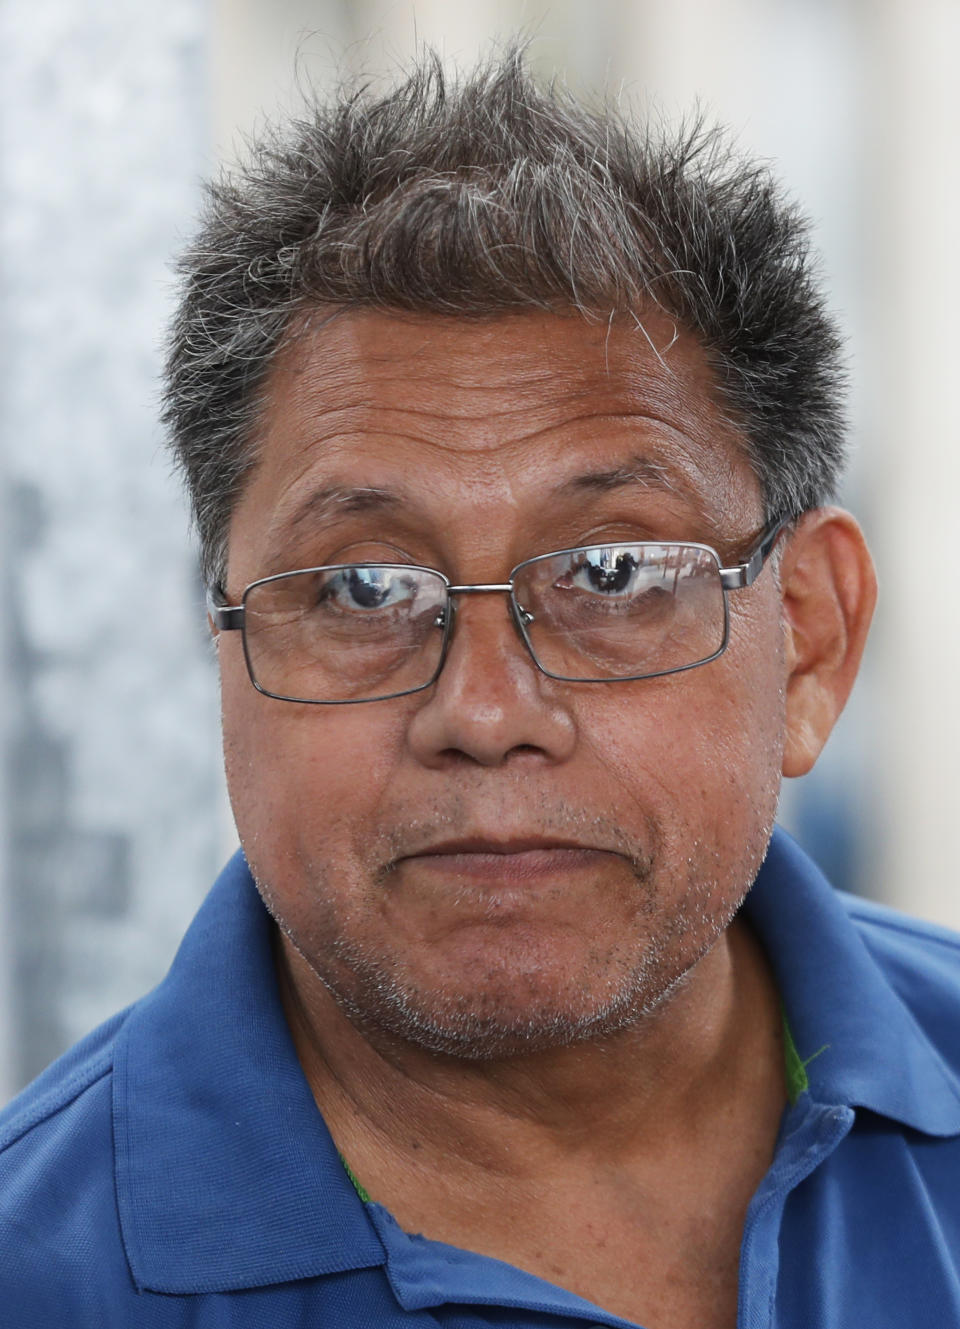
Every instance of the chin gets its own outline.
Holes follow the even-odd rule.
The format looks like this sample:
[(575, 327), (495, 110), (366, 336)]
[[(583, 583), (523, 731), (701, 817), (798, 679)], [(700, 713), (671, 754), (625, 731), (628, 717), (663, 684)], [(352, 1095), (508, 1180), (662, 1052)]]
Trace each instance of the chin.
[(541, 970), (521, 976), (514, 972), (487, 972), (484, 987), (467, 989), (448, 985), (419, 985), (355, 954), (349, 958), (350, 981), (341, 984), (323, 980), (344, 1013), (370, 1040), (413, 1045), (426, 1052), (478, 1063), (545, 1052), (612, 1037), (655, 1014), (684, 981), (690, 965), (663, 964), (665, 957), (647, 951), (642, 963), (625, 972), (622, 964), (599, 983), (596, 970), (578, 983), (570, 982), (570, 970), (548, 976)]

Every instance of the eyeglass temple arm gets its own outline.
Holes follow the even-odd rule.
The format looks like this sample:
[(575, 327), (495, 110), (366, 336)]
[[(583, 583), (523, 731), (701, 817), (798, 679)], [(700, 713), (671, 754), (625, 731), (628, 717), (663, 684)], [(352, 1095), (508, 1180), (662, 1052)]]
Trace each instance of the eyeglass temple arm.
[(227, 598), (219, 583), (211, 587), (208, 591), (206, 599), (207, 612), (211, 621), (216, 629), (221, 631), (242, 630), (244, 615), (244, 606), (231, 606), (226, 603)]
[(733, 567), (720, 569), (721, 583), (725, 591), (749, 587), (759, 574), (783, 530), (793, 518), (788, 516), (777, 518), (766, 527), (746, 556), (743, 562)]

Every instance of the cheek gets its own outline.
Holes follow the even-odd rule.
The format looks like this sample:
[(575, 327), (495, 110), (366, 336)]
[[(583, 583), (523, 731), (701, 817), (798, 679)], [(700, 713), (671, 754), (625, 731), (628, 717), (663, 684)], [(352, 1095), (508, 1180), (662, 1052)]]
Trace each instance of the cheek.
[(243, 846), (256, 875), (270, 881), (307, 846), (323, 845), (328, 858), (344, 860), (363, 841), (365, 830), (376, 818), (377, 809), (395, 769), (398, 740), (396, 714), (371, 707), (323, 707), (284, 702), (262, 696), (250, 685), (242, 660), (221, 659), (221, 694), (225, 770), (230, 798)]
[[(710, 699), (698, 707), (698, 758), (705, 782), (712, 791), (720, 824), (715, 831), (720, 840), (749, 833), (758, 820), (771, 823), (779, 796), (785, 729), (785, 697), (783, 671), (783, 639), (777, 612), (743, 614), (731, 621), (731, 638), (727, 653), (716, 663), (717, 677)], [(722, 823), (729, 823), (725, 836)]]
[(778, 800), (784, 733), (784, 696), (782, 687), (780, 633), (768, 623), (733, 623), (729, 650), (719, 660), (685, 673), (623, 686), (631, 692), (599, 694), (581, 716), (580, 730), (611, 777), (616, 777), (621, 799), (639, 812), (650, 806), (659, 825), (664, 866), (673, 871), (700, 853), (711, 860), (727, 851), (735, 861), (744, 846), (761, 840), (770, 828)]

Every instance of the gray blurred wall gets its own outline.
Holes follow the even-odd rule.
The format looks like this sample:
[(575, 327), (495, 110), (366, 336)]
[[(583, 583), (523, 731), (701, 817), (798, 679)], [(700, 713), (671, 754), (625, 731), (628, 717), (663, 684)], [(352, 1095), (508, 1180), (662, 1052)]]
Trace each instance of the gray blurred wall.
[(215, 869), (223, 841), (215, 687), (183, 505), (155, 425), (158, 345), (169, 304), (166, 260), (197, 205), (197, 178), (207, 164), (208, 17), (202, 0), (168, 0), (161, 6), (118, 5), (110, 0), (6, 0), (0, 11), (0, 500), (3, 506), (2, 565), (3, 833), (0, 837), (2, 946), (0, 1096), (25, 1082), (78, 1036), (157, 981)]

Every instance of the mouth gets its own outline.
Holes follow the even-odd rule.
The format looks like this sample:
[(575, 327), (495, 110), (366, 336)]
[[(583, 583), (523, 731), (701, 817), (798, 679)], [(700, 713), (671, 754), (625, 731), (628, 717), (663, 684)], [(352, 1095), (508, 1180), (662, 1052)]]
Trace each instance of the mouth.
[(449, 876), (493, 881), (500, 884), (533, 882), (540, 878), (553, 878), (573, 872), (597, 868), (602, 861), (613, 856), (613, 851), (553, 837), (532, 836), (504, 839), (493, 837), (468, 837), (434, 843), (398, 860), (397, 867), (414, 866), (417, 870)]
[(539, 835), (504, 839), (481, 836), (467, 837), (441, 841), (419, 849), (412, 857), (424, 857), (469, 854), (490, 854), (507, 856), (526, 853), (558, 850), (593, 851), (595, 847), (586, 845), (581, 842)]

